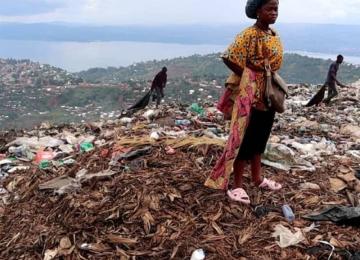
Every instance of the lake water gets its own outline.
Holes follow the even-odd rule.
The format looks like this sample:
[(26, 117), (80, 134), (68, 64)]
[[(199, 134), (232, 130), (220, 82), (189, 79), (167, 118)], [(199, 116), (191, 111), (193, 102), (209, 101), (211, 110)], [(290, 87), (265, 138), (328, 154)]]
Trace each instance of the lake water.
[[(195, 54), (207, 54), (217, 52), (221, 52), (227, 47), (220, 45), (190, 45), (159, 43), (137, 42), (60, 42), (30, 41), (0, 40), (0, 58), (28, 59), (44, 63), (63, 68), (71, 72), (74, 72), (94, 67), (105, 67), (112, 66), (117, 67), (130, 65), (137, 62), (152, 60), (158, 60), (178, 57), (183, 56), (189, 56)], [(304, 52), (297, 51), (296, 53), (313, 57), (325, 58), (326, 59), (330, 58), (334, 59), (336, 55), (332, 54), (328, 54)], [(360, 64), (360, 57), (344, 57), (348, 63)]]
[(127, 66), (137, 62), (152, 60), (158, 60), (184, 56), (189, 56), (195, 54), (205, 54), (223, 51), (226, 46), (212, 45), (190, 45), (157, 43), (133, 42), (58, 42), (28, 41), (0, 40), (0, 58), (28, 59), (48, 64), (62, 68), (72, 72), (83, 70), (94, 67), (105, 67), (112, 66), (116, 67), (123, 66)]

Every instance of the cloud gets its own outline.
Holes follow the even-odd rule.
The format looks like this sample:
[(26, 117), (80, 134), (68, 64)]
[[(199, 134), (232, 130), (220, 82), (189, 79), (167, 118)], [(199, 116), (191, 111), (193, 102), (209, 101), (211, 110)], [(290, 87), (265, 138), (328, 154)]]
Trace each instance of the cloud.
[(62, 1), (54, 0), (53, 1), (47, 0), (0, 0), (0, 16), (24, 16), (40, 14), (44, 13), (48, 13), (55, 10), (63, 5)]
[[(253, 22), (245, 17), (244, 10), (246, 0), (180, 0), (67, 0), (0, 0), (5, 3), (0, 12), (0, 21), (25, 22), (58, 22), (79, 23), (103, 25), (118, 25), (141, 24), (149, 25), (164, 24), (217, 24), (221, 25), (231, 23)], [(345, 23), (360, 24), (360, 0), (303, 0), (299, 1), (293, 0), (280, 0), (280, 11), (279, 22), (316, 23)]]

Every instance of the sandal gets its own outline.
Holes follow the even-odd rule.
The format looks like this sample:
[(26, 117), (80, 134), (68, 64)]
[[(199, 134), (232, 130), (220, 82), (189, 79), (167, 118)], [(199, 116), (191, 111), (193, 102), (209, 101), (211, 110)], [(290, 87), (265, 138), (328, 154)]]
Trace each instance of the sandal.
[(233, 190), (229, 190), (228, 189), (227, 194), (231, 200), (232, 200), (246, 204), (250, 204), (250, 200), (248, 195), (245, 190), (241, 188), (238, 188)]
[(281, 189), (282, 187), (282, 185), (274, 181), (264, 178), (262, 183), (258, 186), (261, 188), (268, 189), (268, 190), (277, 191)]

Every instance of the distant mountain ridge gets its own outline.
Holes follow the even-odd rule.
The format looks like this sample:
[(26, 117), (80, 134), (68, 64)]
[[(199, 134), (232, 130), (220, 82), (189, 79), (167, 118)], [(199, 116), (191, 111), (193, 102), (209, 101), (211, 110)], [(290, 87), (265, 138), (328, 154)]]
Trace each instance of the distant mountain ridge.
[[(227, 45), (233, 40), (235, 35), (251, 24), (217, 25), (189, 25), (149, 26), (91, 26), (68, 24), (38, 23), (33, 24), (11, 23), (0, 23), (0, 39), (7, 40), (25, 40), (48, 41), (75, 41), (80, 42), (103, 41), (124, 41), (147, 42), (175, 43), (186, 44), (204, 44)], [(340, 53), (353, 56), (360, 56), (360, 25), (309, 24), (283, 24), (279, 23), (274, 26), (280, 34), (286, 50), (291, 51), (304, 51), (336, 54)]]

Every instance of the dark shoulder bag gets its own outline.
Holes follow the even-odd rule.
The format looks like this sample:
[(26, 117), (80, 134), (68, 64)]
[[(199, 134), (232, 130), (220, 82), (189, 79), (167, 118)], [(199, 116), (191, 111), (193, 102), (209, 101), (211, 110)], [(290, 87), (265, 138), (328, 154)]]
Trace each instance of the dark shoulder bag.
[(277, 72), (273, 72), (271, 71), (271, 67), (268, 59), (265, 59), (266, 82), (266, 87), (265, 96), (267, 104), (268, 107), (279, 113), (283, 113), (285, 110), (285, 100), (288, 95), (288, 87), (284, 80), (283, 80)]

